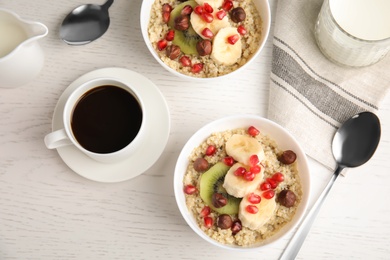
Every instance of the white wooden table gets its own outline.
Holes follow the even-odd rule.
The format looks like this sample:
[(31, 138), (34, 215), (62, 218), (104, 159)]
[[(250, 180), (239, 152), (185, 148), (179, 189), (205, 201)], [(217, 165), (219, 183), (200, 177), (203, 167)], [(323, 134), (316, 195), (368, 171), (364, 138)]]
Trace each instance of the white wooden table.
[[(195, 234), (185, 222), (178, 210), (173, 193), (173, 171), (180, 150), (190, 136), (200, 127), (214, 119), (233, 114), (246, 113), (267, 116), (268, 92), (272, 47), (272, 33), (263, 51), (249, 67), (238, 76), (205, 84), (194, 83), (177, 78), (166, 71), (153, 59), (143, 42), (139, 24), (141, 0), (116, 0), (110, 9), (111, 23), (109, 30), (102, 38), (88, 45), (75, 47), (69, 46), (59, 40), (58, 32), (60, 23), (67, 13), (80, 4), (93, 2), (101, 5), (104, 1), (92, 1), (70, 0), (66, 1), (24, 0), (0, 1), (0, 6), (14, 11), (26, 19), (41, 21), (49, 27), (49, 35), (40, 42), (46, 54), (46, 62), (41, 74), (31, 84), (15, 89), (0, 89), (0, 259), (277, 259), (293, 233), (261, 252), (241, 253), (223, 250), (210, 245)], [(103, 67), (123, 67), (142, 74), (154, 82), (164, 95), (169, 105), (171, 118), (171, 130), (167, 146), (158, 161), (145, 173), (128, 181), (111, 184), (90, 181), (73, 172), (61, 159), (56, 151), (46, 149), (42, 138), (50, 131), (53, 111), (61, 94), (72, 81), (88, 72)], [(363, 166), (349, 171), (347, 177), (339, 179), (332, 190), (299, 254), (297, 259), (390, 259), (390, 205), (388, 201), (390, 177), (390, 99), (388, 96), (379, 113), (382, 123), (382, 141), (373, 159)], [(310, 159), (313, 192), (311, 204), (317, 197), (332, 173)], [(276, 2), (270, 1), (273, 16), (276, 9)], [(241, 106), (234, 105), (237, 99), (246, 100)]]

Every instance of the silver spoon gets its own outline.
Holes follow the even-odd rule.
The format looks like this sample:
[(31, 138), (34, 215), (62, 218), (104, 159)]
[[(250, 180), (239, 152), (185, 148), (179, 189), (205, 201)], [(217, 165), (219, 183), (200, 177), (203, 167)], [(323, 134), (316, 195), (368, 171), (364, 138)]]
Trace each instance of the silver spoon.
[(68, 44), (73, 45), (81, 45), (89, 43), (95, 40), (103, 35), (107, 30), (110, 24), (110, 20), (108, 10), (112, 4), (114, 0), (109, 0), (102, 5), (88, 4), (79, 6), (66, 16), (60, 28), (60, 38)]
[(370, 112), (362, 112), (346, 121), (338, 130), (333, 138), (332, 147), (332, 151), (337, 163), (337, 167), (328, 184), (304, 219), (282, 254), (279, 260), (291, 260), (295, 258), (299, 251), (324, 201), (335, 181), (344, 168), (351, 167), (357, 167), (367, 162), (373, 155), (379, 143), (381, 132), (380, 122), (377, 116)]

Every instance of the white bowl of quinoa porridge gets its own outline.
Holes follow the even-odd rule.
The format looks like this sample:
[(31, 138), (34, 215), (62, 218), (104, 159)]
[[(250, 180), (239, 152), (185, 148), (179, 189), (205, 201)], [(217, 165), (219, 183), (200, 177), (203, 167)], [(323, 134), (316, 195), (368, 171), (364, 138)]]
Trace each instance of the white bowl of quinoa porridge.
[(144, 0), (142, 4), (140, 18), (141, 31), (147, 47), (154, 58), (167, 70), (177, 76), (188, 79), (201, 81), (219, 78), (234, 74), (242, 70), (257, 57), (263, 48), (268, 37), (270, 29), (271, 15), (268, 0), (190, 0), (186, 1), (180, 0)]
[(201, 237), (212, 244), (224, 248), (236, 250), (256, 250), (278, 240), (294, 228), (299, 222), (306, 211), (310, 192), (310, 182), (309, 169), (305, 153), (291, 134), (277, 124), (265, 118), (253, 115), (236, 115), (219, 119), (204, 126), (191, 137), (184, 146), (178, 158), (174, 175), (174, 188), (175, 196), (180, 212), (190, 227)]

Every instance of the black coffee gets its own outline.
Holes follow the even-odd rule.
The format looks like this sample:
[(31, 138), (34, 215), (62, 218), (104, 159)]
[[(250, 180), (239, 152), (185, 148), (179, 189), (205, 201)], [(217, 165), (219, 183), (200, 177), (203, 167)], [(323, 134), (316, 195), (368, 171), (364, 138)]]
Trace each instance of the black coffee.
[(71, 125), (73, 133), (80, 145), (91, 152), (100, 153), (111, 153), (120, 150), (129, 144), (136, 136), (140, 129), (143, 115), (140, 105), (135, 97), (127, 91), (119, 87), (110, 85), (105, 85), (94, 88), (83, 95), (79, 100), (74, 109), (72, 117)]

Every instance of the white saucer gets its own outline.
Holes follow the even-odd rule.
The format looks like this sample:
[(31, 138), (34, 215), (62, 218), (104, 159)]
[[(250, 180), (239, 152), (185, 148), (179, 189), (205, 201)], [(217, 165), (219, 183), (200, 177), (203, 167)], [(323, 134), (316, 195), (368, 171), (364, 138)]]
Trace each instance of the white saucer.
[(72, 145), (57, 148), (58, 153), (65, 163), (74, 171), (80, 175), (88, 179), (100, 182), (118, 182), (128, 180), (141, 174), (151, 167), (157, 160), (164, 150), (168, 140), (170, 128), (170, 117), (167, 104), (161, 92), (153, 82), (138, 73), (122, 68), (103, 68), (88, 73), (82, 76), (71, 83), (61, 96), (54, 111), (52, 126), (53, 131), (63, 128), (62, 116), (65, 103), (67, 98), (74, 89), (83, 83), (89, 80), (100, 77), (107, 77), (116, 78), (131, 85), (137, 91), (144, 101), (145, 106), (152, 107), (145, 117), (149, 121), (146, 121), (146, 137), (142, 145), (136, 153), (126, 160), (117, 163), (107, 164), (98, 162), (87, 156)]

